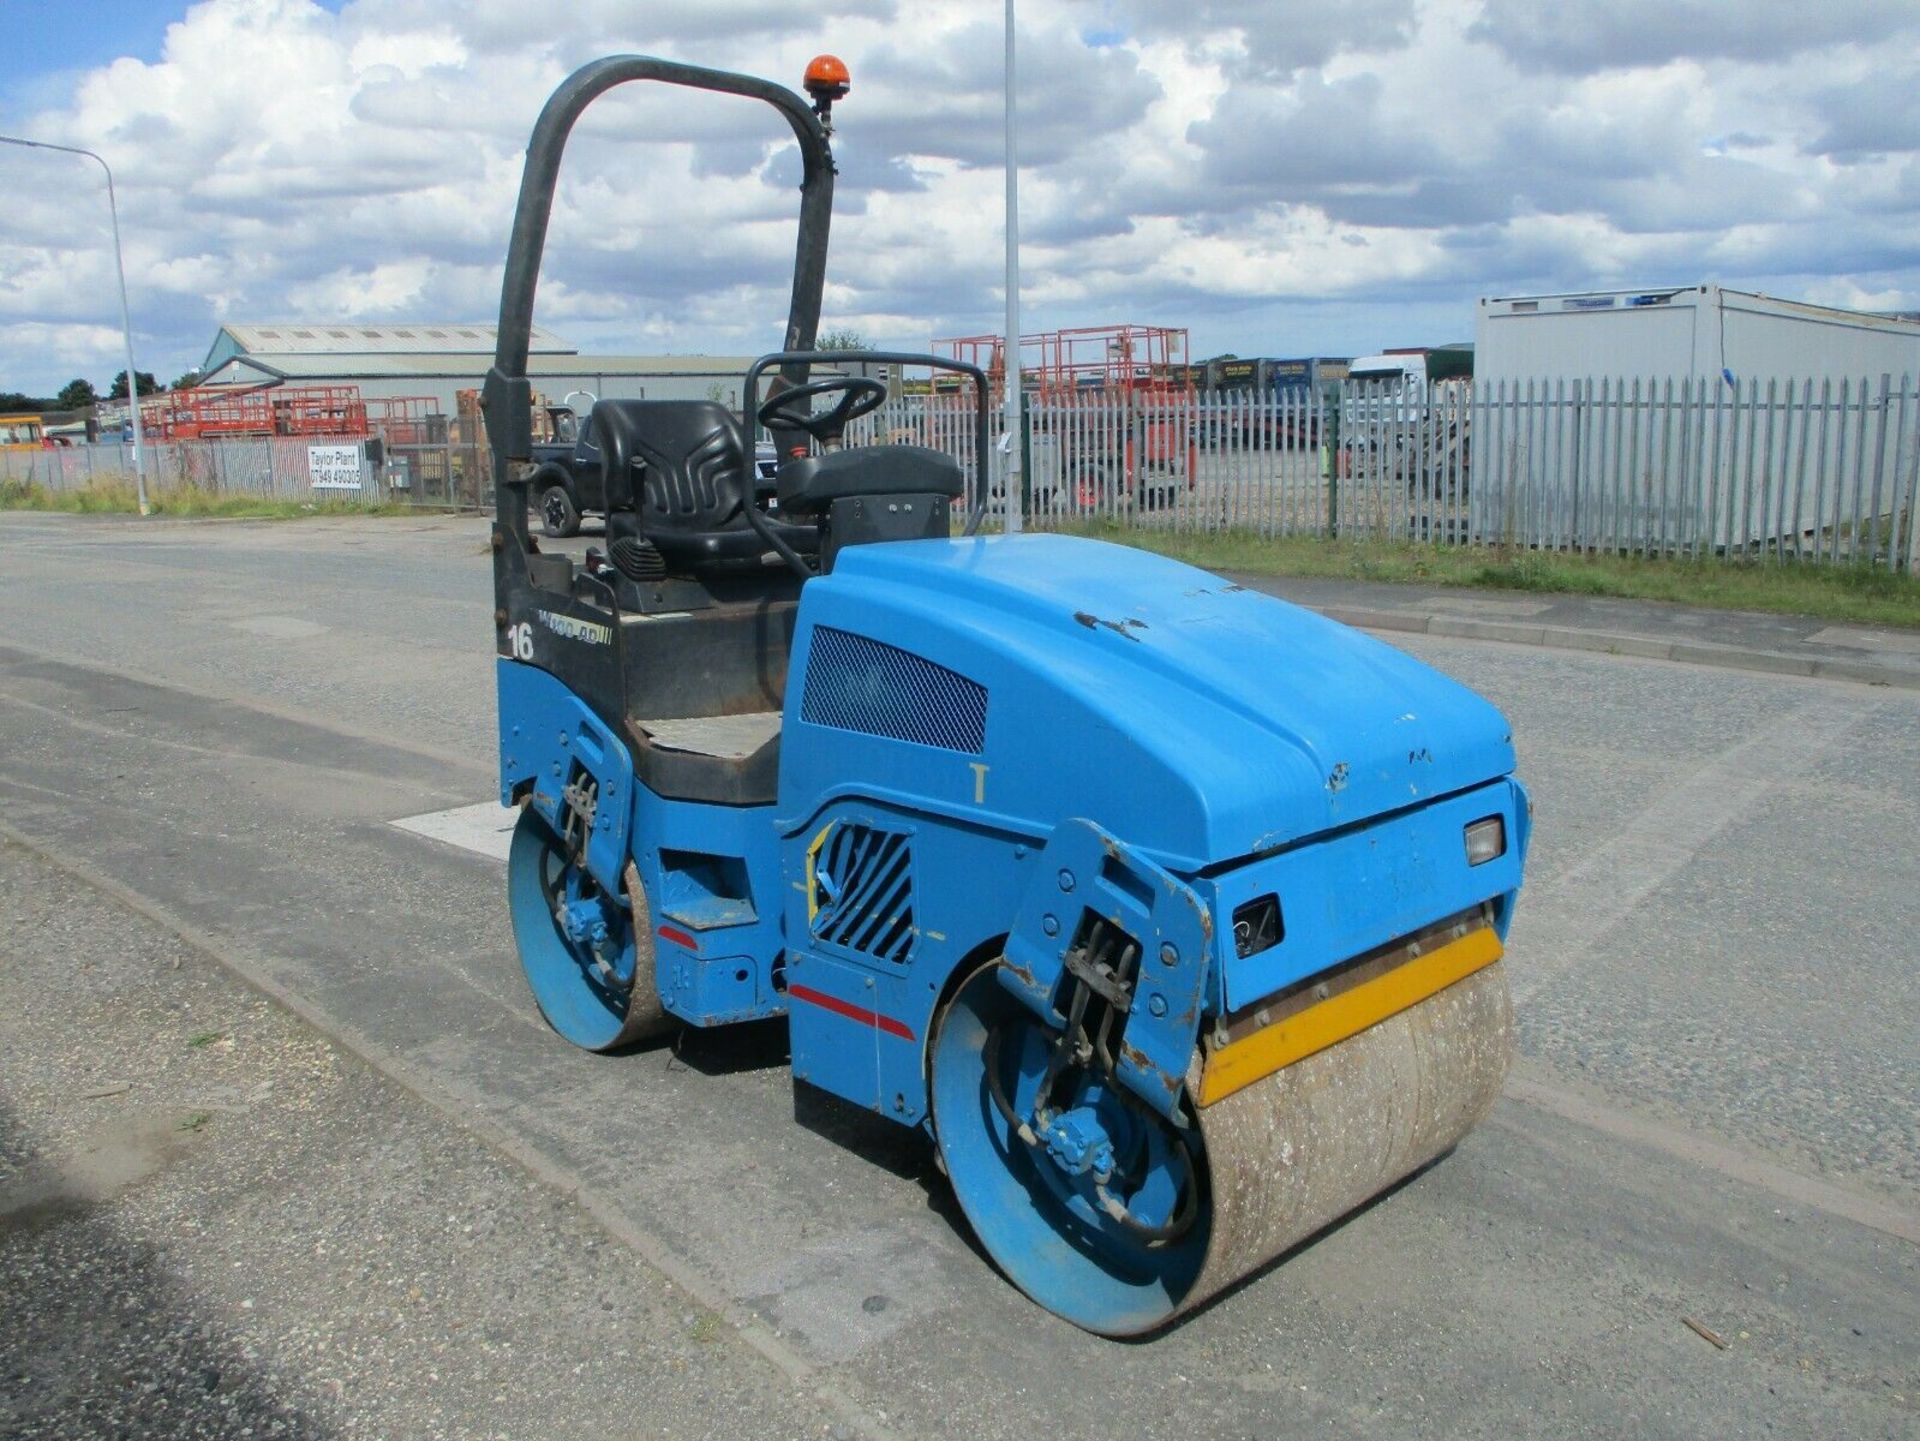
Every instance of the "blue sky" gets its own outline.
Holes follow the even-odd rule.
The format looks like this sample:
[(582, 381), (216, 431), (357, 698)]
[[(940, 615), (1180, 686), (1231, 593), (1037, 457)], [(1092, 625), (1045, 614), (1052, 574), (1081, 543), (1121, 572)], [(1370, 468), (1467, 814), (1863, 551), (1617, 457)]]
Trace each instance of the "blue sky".
[[(1862, 309), (1920, 309), (1920, 5), (1911, 0), (1740, 1), (1647, 0), (1344, 0), (1338, 5), (1245, 0), (1020, 0), (1023, 305), (1029, 329), (1138, 322), (1188, 327), (1194, 354), (1344, 354), (1469, 338), (1478, 296), (1708, 282)], [(0, 131), (97, 148), (115, 168), (139, 363), (170, 379), (200, 360), (222, 321), (487, 319), (493, 310), (522, 146), (538, 105), (569, 69), (601, 54), (635, 50), (795, 81), (810, 54), (831, 49), (853, 68), (854, 92), (837, 112), (840, 169), (826, 319), (895, 347), (996, 329), (1000, 318), (1002, 0), (330, 0), (207, 0), (194, 6), (99, 0), (78, 7), (0, 0)], [(569, 152), (537, 318), (584, 349), (610, 353), (759, 353), (778, 341), (791, 248), (793, 155), (775, 126), (753, 107), (659, 93), (607, 101)], [(46, 388), (117, 371), (119, 338), (104, 207), (80, 164), (0, 146), (0, 390)]]
[[(81, 5), (61, 0), (5, 0), (0, 5), (0, 28), (6, 39), (0, 46), (0, 120), (10, 124), (15, 118), (64, 101), (80, 74), (126, 55), (149, 62), (158, 59), (167, 26), (185, 15), (189, 5), (161, 0), (87, 0)], [(346, 0), (315, 0), (322, 8), (337, 12)]]

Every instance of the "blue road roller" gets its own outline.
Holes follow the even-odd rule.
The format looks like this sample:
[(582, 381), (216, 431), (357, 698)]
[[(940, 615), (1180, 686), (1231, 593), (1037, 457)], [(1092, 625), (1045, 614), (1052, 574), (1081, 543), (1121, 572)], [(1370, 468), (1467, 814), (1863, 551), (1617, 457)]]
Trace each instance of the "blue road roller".
[[(987, 490), (989, 377), (952, 359), (885, 353), (864, 359), (945, 370), (972, 406), (963, 458), (914, 444), (849, 444), (848, 423), (886, 400), (886, 385), (816, 350), (833, 186), (832, 108), (849, 81), (832, 56), (810, 65), (804, 89), (643, 56), (587, 64), (557, 89), (532, 132), (506, 264), (496, 354), (483, 394), (498, 497), (493, 531), (501, 799), (520, 810), (507, 871), (512, 927), (533, 998), (558, 1034), (588, 1051), (627, 1051), (672, 1033), (785, 1016), (794, 1079), (928, 1135), (970, 1226), (1001, 1271), (1039, 1305), (1094, 1333), (1134, 1336), (1165, 1325), (1453, 1147), (1495, 1101), (1509, 1066), (1511, 1019), (1502, 957), (1528, 844), (1530, 813), (1504, 717), (1470, 690), (1365, 635), (1198, 569), (1129, 548), (1064, 535), (979, 533)], [(707, 400), (600, 400), (587, 418), (604, 464), (607, 540), (581, 557), (542, 550), (529, 531), (529, 328), (556, 177), (569, 130), (595, 97), (634, 81), (747, 97), (770, 105), (797, 140), (804, 176), (785, 346), (743, 374), (741, 411)], [(754, 440), (764, 427), (781, 456), (774, 485), (756, 485)]]

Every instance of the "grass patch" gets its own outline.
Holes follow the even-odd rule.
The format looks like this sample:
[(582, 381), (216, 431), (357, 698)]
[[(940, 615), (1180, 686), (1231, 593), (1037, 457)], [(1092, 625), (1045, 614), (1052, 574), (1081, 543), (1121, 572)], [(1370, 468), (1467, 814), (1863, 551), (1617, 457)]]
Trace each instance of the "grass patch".
[(1500, 547), (1445, 547), (1405, 543), (1332, 541), (1315, 537), (1265, 537), (1246, 532), (1192, 533), (1139, 529), (1106, 522), (1064, 527), (1072, 532), (1141, 548), (1213, 570), (1277, 576), (1341, 579), (1655, 600), (1697, 606), (1800, 615), (1839, 621), (1920, 628), (1920, 578), (1873, 566), (1771, 561), (1658, 559), (1532, 551)]
[[(256, 519), (293, 519), (319, 515), (397, 515), (418, 513), (419, 508), (408, 503), (380, 503), (330, 499), (302, 500), (216, 492), (195, 487), (149, 487), (149, 506), (154, 515)], [(81, 514), (138, 514), (138, 495), (133, 481), (105, 479), (71, 491), (54, 491), (33, 481), (0, 480), (0, 509)]]

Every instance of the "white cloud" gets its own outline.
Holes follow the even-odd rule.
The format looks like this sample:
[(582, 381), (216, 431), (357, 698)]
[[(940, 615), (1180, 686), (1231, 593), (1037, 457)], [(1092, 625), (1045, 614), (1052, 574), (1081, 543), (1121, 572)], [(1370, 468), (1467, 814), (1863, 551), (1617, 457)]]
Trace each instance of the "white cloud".
[(1565, 0), (1486, 0), (1482, 15), (1470, 33), (1493, 44), (1523, 65), (1570, 74), (1664, 63), (1683, 58), (1779, 63), (1824, 48), (1894, 39), (1920, 28), (1920, 13), (1909, 0), (1827, 0), (1815, 5), (1797, 0)]
[[(1756, 0), (1738, 13), (1706, 0), (1357, 0), (1341, 6), (1274, 6), (1266, 0), (1021, 0), (1024, 302), (1034, 327), (1128, 320), (1192, 325), (1196, 352), (1353, 351), (1464, 335), (1476, 294), (1704, 278), (1897, 308), (1920, 307), (1920, 135), (1911, 0), (1833, 0), (1817, 8)], [(546, 96), (574, 66), (604, 53), (641, 52), (795, 81), (810, 54), (832, 49), (851, 65), (855, 89), (838, 111), (841, 165), (827, 319), (899, 346), (995, 327), (1000, 313), (1001, 6), (994, 0), (889, 5), (875, 0), (576, 0), (562, 11), (513, 0), (356, 0), (336, 15), (304, 0), (209, 0), (184, 12), (155, 62), (128, 60), (70, 79), (64, 100), (17, 123), (23, 134), (95, 147), (115, 165), (141, 366), (172, 375), (198, 361), (221, 319), (490, 318), (528, 129)], [(774, 345), (785, 314), (798, 160), (782, 124), (758, 106), (667, 87), (631, 87), (597, 104), (575, 133), (554, 214), (539, 319), (597, 350), (751, 350)], [(57, 388), (79, 363), (114, 371), (112, 260), (97, 176), (82, 161), (0, 148), (0, 387)]]

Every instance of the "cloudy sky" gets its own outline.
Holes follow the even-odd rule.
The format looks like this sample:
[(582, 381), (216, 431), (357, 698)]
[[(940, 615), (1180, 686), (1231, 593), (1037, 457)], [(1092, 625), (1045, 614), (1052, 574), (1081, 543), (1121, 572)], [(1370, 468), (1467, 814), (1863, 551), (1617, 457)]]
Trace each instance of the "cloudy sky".
[[(1023, 292), (1027, 329), (1133, 321), (1189, 327), (1195, 355), (1346, 353), (1470, 337), (1476, 296), (1707, 281), (1872, 310), (1920, 308), (1920, 2), (1898, 0), (1020, 0)], [(640, 51), (797, 82), (809, 56), (830, 49), (850, 65), (855, 89), (837, 113), (841, 172), (825, 319), (879, 343), (922, 349), (932, 337), (996, 329), (1001, 305), (1001, 0), (290, 0), (0, 1), (0, 133), (92, 147), (115, 167), (138, 363), (168, 380), (200, 361), (222, 320), (491, 320), (524, 139), (542, 100), (570, 69), (601, 54)], [(540, 296), (539, 321), (593, 351), (747, 353), (774, 347), (784, 315), (798, 159), (765, 107), (658, 88), (602, 101), (570, 148)], [(121, 364), (110, 245), (97, 169), (80, 160), (0, 145), (0, 389), (53, 390), (78, 374), (103, 384)]]

